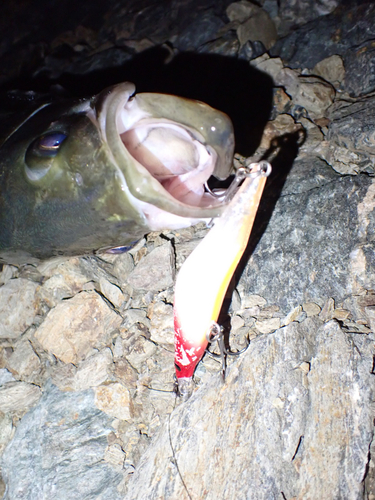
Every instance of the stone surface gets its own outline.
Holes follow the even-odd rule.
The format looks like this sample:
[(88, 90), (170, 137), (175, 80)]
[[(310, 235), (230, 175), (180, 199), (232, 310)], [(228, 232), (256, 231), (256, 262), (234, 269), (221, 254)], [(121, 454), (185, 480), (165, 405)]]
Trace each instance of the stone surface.
[(65, 301), (51, 310), (42, 324), (35, 333), (35, 338), (45, 350), (52, 353), (66, 363), (77, 363), (93, 353), (95, 348), (104, 346), (110, 333), (121, 324), (121, 317), (109, 308), (98, 294), (91, 292), (83, 292), (70, 299)]
[[(336, 176), (324, 163), (310, 156), (295, 162), (272, 213), (267, 226), (257, 247), (251, 257), (241, 280), (246, 294), (259, 294), (271, 303), (277, 295), (277, 302), (285, 313), (304, 302), (317, 302), (319, 306), (323, 297), (331, 296), (340, 301), (359, 290), (375, 288), (375, 266), (372, 251), (374, 236), (374, 219), (375, 213), (372, 207), (373, 180), (367, 176), (347, 177)], [(363, 205), (368, 198), (366, 208), (362, 213), (357, 207)]]
[(150, 319), (150, 328), (151, 340), (160, 345), (167, 346), (173, 349), (174, 347), (174, 333), (173, 312), (173, 308), (171, 304), (167, 304), (161, 301), (158, 301), (151, 304), (148, 309), (148, 316)]
[(98, 408), (110, 416), (123, 420), (130, 420), (134, 413), (133, 404), (130, 398), (130, 393), (125, 387), (118, 383), (98, 386), (95, 390), (95, 403)]
[(230, 21), (239, 23), (237, 30), (236, 29), (241, 48), (248, 40), (255, 42), (260, 40), (267, 50), (274, 45), (277, 38), (277, 33), (276, 28), (268, 13), (266, 11), (254, 4), (245, 0), (241, 0), (241, 1), (230, 4), (226, 10), (227, 15)]
[(41, 391), (39, 387), (25, 382), (8, 382), (8, 383), (0, 387), (0, 412), (5, 413), (24, 413), (36, 404), (41, 395)]
[(374, 122), (375, 100), (374, 95), (352, 103), (348, 103), (344, 101), (336, 103), (330, 112), (329, 117), (331, 122), (328, 129), (327, 141), (322, 144), (321, 155), (335, 170), (342, 174), (354, 174), (362, 172), (373, 174), (375, 170), (375, 162), (374, 145), (375, 141), (374, 132)]
[(174, 277), (174, 255), (171, 243), (167, 243), (156, 248), (142, 259), (137, 267), (130, 274), (127, 280), (129, 284), (135, 288), (144, 290), (159, 291), (173, 285)]
[(7, 365), (8, 370), (18, 379), (30, 382), (35, 381), (42, 367), (40, 359), (33, 349), (29, 341), (25, 340), (18, 343), (15, 349), (9, 359)]
[(37, 312), (37, 302), (35, 297), (35, 293), (38, 286), (36, 283), (23, 279), (19, 279), (8, 280), (6, 284), (0, 287), (0, 338), (17, 338), (32, 324)]
[[(190, 400), (177, 408), (155, 437), (130, 480), (125, 499), (142, 498), (224, 498), (235, 498), (262, 499), (277, 498), (282, 491), (286, 498), (316, 499), (326, 497), (328, 490), (333, 498), (361, 498), (373, 428), (370, 402), (374, 396), (372, 368), (373, 341), (366, 337), (346, 335), (334, 321), (324, 325), (317, 319), (308, 319), (300, 324), (293, 323), (268, 336), (254, 340), (245, 354), (231, 368), (224, 386), (218, 375), (194, 393)], [(319, 475), (312, 475), (311, 470), (319, 470)], [(202, 404), (205, 408), (202, 420)]]
[(336, 88), (342, 86), (345, 76), (345, 69), (343, 61), (341, 57), (337, 55), (333, 55), (329, 57), (320, 61), (316, 64), (312, 70), (312, 74), (322, 77), (325, 80), (329, 82)]
[(1, 463), (3, 475), (7, 483), (7, 490), (4, 500), (14, 500), (22, 498), (28, 500), (52, 498), (58, 500), (90, 498), (98, 498), (98, 495), (115, 500), (119, 500), (123, 497), (117, 492), (117, 487), (122, 479), (122, 474), (104, 461), (105, 452), (107, 445), (107, 437), (111, 431), (111, 418), (94, 406), (94, 395), (91, 390), (73, 393), (61, 393), (53, 384), (48, 384), (40, 401), (22, 420), (17, 428), (14, 438), (5, 450)]

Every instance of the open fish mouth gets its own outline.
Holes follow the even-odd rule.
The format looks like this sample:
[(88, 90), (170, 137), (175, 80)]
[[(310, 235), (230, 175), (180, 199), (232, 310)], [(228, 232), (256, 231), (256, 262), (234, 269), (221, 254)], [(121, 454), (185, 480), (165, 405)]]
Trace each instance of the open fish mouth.
[(219, 216), (223, 208), (223, 198), (213, 194), (204, 188), (208, 179), (213, 175), (221, 180), (227, 178), (231, 172), (234, 147), (234, 138), (231, 120), (224, 114), (203, 103), (169, 95), (146, 93), (135, 95), (135, 86), (130, 83), (123, 83), (103, 92), (96, 98), (95, 105), (98, 124), (104, 141), (108, 144), (115, 163), (118, 167), (124, 190), (133, 198), (133, 203), (144, 215), (151, 230), (180, 227), (190, 225), (195, 219), (199, 220)]

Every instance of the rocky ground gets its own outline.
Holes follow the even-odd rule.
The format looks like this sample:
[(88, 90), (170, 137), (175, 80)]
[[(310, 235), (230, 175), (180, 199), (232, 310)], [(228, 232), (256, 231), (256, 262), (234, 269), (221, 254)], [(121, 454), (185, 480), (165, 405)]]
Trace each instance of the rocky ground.
[[(197, 389), (187, 402), (181, 402), (174, 393), (173, 281), (184, 260), (209, 230), (203, 224), (179, 231), (147, 234), (128, 254), (116, 255), (105, 254), (56, 259), (18, 268), (5, 264), (0, 274), (0, 440), (3, 499), (223, 499), (375, 499), (375, 476), (373, 459), (375, 288), (374, 227), (375, 222), (374, 143), (375, 83), (372, 72), (374, 58), (372, 45), (375, 8), (371, 3), (334, 1), (260, 2), (263, 8), (244, 2), (144, 2), (110, 2), (100, 21), (87, 9), (77, 7), (75, 28), (62, 18), (59, 36), (47, 32), (43, 41), (13, 13), (13, 20), (19, 23), (19, 37), (4, 36), (0, 52), (4, 62), (17, 55), (17, 64), (9, 64), (2, 78), (4, 89), (30, 73), (36, 86), (43, 87), (49, 79), (68, 86), (77, 81), (79, 94), (94, 73), (98, 79), (92, 88), (103, 82), (103, 68), (114, 78), (124, 77), (122, 67), (164, 44), (172, 61), (159, 72), (152, 57), (153, 90), (180, 88), (185, 96), (180, 64), (191, 64), (184, 54), (198, 54), (218, 68), (216, 56), (229, 61), (230, 78), (217, 84), (220, 91), (231, 87), (235, 96), (227, 97), (194, 80), (190, 92), (232, 115), (238, 140), (235, 164), (267, 157), (273, 166), (251, 240), (225, 305), (221, 322), (227, 325), (231, 347), (239, 350), (250, 340), (247, 351), (237, 358), (230, 358), (227, 379), (222, 383), (218, 361), (206, 355), (196, 370)], [(263, 109), (257, 113), (257, 87)], [(254, 77), (259, 86), (246, 85)], [(35, 22), (45, 18), (35, 11)], [(136, 86), (145, 86), (142, 74)], [(248, 127), (245, 117), (255, 119)], [(170, 78), (164, 86), (163, 72)]]

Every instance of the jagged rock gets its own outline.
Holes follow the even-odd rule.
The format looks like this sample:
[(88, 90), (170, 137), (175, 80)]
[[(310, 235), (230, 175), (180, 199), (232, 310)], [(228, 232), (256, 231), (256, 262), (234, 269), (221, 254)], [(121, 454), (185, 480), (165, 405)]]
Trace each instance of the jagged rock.
[(156, 301), (149, 306), (148, 311), (148, 316), (150, 320), (150, 328), (151, 340), (160, 345), (167, 346), (174, 346), (174, 335), (173, 312), (173, 306), (160, 301)]
[(342, 58), (337, 55), (333, 55), (320, 61), (315, 65), (312, 71), (312, 74), (319, 76), (330, 83), (336, 88), (341, 87), (344, 81), (345, 75), (345, 69)]
[(329, 114), (331, 122), (328, 129), (327, 142), (323, 143), (319, 154), (338, 172), (342, 174), (354, 174), (362, 172), (373, 174), (375, 167), (374, 140), (373, 131), (374, 125), (375, 99), (373, 95), (363, 99), (352, 103), (348, 103), (344, 101), (337, 103), (332, 109)]
[(94, 353), (94, 349), (105, 345), (112, 331), (120, 325), (122, 320), (120, 316), (110, 309), (99, 295), (93, 292), (83, 292), (70, 299), (62, 302), (49, 312), (44, 321), (34, 334), (35, 338), (46, 351), (50, 352), (66, 363), (78, 363)]
[(23, 380), (27, 382), (34, 382), (42, 367), (41, 362), (28, 340), (21, 340), (16, 346), (7, 363), (7, 369), (20, 380)]
[(125, 301), (125, 300), (129, 298), (125, 296), (120, 288), (106, 279), (102, 277), (99, 281), (99, 289), (103, 296), (111, 302), (116, 308), (121, 309)]
[(123, 420), (130, 420), (134, 414), (133, 405), (129, 391), (124, 386), (119, 383), (113, 383), (111, 384), (98, 386), (95, 390), (95, 403), (98, 408), (110, 416)]
[(172, 246), (170, 242), (158, 247), (157, 247), (144, 257), (143, 258), (135, 269), (129, 274), (127, 281), (131, 286), (138, 289), (154, 291), (159, 291), (173, 285), (174, 277), (174, 256)]
[(305, 25), (315, 19), (330, 13), (340, 4), (340, 0), (324, 0), (317, 2), (313, 0), (300, 0), (296, 1), (292, 0), (278, 0), (278, 24), (279, 22), (278, 31), (281, 36), (282, 36), (289, 32), (293, 28), (295, 30), (297, 26)]
[(37, 301), (35, 297), (35, 293), (38, 287), (37, 283), (21, 278), (9, 280), (5, 285), (0, 287), (0, 338), (17, 338), (32, 324), (37, 312)]
[(227, 15), (230, 21), (233, 22), (237, 21), (239, 24), (237, 28), (237, 34), (241, 47), (249, 40), (254, 42), (259, 40), (265, 46), (266, 50), (273, 46), (277, 38), (276, 28), (268, 13), (258, 6), (245, 0), (241, 0), (241, 1), (230, 4), (226, 10)]
[(307, 302), (302, 305), (304, 313), (305, 311), (308, 317), (317, 315), (320, 313), (321, 309), (321, 307), (315, 303), (313, 302)]
[[(240, 282), (247, 294), (259, 294), (271, 304), (277, 296), (277, 303), (285, 313), (300, 304), (311, 301), (322, 306), (322, 299), (331, 296), (340, 302), (357, 291), (374, 289), (375, 277), (375, 264), (371, 250), (374, 233), (373, 180), (367, 176), (341, 177), (327, 168), (326, 164), (313, 157), (306, 157), (295, 162), (292, 168), (260, 241), (251, 257)], [(360, 206), (367, 207), (361, 211)]]
[[(334, 320), (323, 326), (319, 320), (310, 318), (299, 324), (293, 323), (266, 337), (260, 337), (253, 341), (247, 351), (230, 369), (224, 386), (218, 376), (214, 376), (185, 403), (177, 408), (155, 437), (129, 481), (129, 486), (125, 499), (142, 498), (183, 498), (189, 494), (191, 498), (222, 498), (225, 491), (225, 498), (267, 499), (279, 496), (281, 490), (285, 497), (310, 499), (325, 498), (327, 493), (334, 498), (345, 497), (360, 498), (372, 435), (372, 415), (370, 403), (374, 395), (371, 371), (373, 354), (372, 339), (344, 333)], [(318, 470), (319, 474), (311, 474), (311, 470)]]
[(101, 496), (115, 500), (119, 500), (123, 497), (116, 489), (123, 477), (121, 473), (104, 461), (105, 452), (107, 445), (107, 437), (111, 431), (111, 418), (95, 407), (93, 390), (63, 393), (51, 384), (47, 384), (44, 394), (37, 405), (23, 417), (16, 430), (14, 438), (7, 447), (2, 458), (2, 472), (7, 484), (7, 489), (4, 500), (14, 500), (21, 497), (27, 500), (47, 498), (80, 500), (84, 497), (91, 498)]
[(25, 382), (9, 382), (1, 387), (0, 388), (0, 412), (5, 413), (24, 413), (36, 404), (41, 395), (41, 391), (39, 387)]

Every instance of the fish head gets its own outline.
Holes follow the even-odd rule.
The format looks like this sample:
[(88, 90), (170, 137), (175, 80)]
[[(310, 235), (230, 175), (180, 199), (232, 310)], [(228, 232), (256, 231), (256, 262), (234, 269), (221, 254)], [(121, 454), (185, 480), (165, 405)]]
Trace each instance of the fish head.
[(16, 252), (41, 258), (57, 254), (76, 255), (130, 243), (149, 231), (180, 228), (221, 215), (224, 204), (223, 199), (212, 195), (203, 187), (211, 174), (222, 180), (231, 174), (234, 140), (232, 124), (227, 116), (203, 103), (169, 95), (147, 93), (135, 95), (135, 86), (130, 83), (123, 83), (105, 90), (97, 96), (69, 103), (53, 103), (40, 105), (5, 138), (0, 148), (0, 256), (5, 260)]

